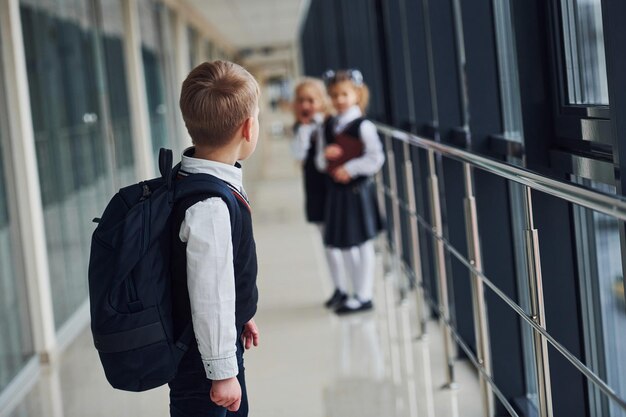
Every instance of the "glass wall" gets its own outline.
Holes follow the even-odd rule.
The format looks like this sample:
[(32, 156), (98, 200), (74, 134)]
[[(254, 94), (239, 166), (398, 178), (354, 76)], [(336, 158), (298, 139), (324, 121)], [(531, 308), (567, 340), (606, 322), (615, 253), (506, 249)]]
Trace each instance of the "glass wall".
[[(121, 39), (121, 20), (120, 5), (114, 0), (102, 1), (102, 9), (90, 0), (21, 0), (21, 12), (25, 51), (45, 224), (55, 322), (58, 329), (87, 298), (87, 270), (90, 236), (93, 229), (92, 219), (100, 214), (115, 186), (129, 182), (133, 172), (132, 151), (128, 121), (128, 105)], [(104, 29), (96, 27), (96, 21), (101, 21)]]
[(2, 56), (2, 44), (0, 41), (0, 336), (0, 388), (0, 392), (8, 385), (13, 378), (33, 355), (33, 348), (25, 287), (25, 281), (19, 266), (19, 256), (17, 241), (17, 226), (13, 215), (16, 211), (10, 205), (9, 193), (6, 180), (10, 177), (8, 159), (8, 139), (5, 94), (3, 86), (4, 78)]
[(135, 182), (134, 159), (130, 121), (130, 111), (127, 90), (127, 81), (126, 77), (123, 40), (124, 32), (121, 0), (99, 0), (101, 29), (99, 33), (104, 55), (105, 83), (106, 98), (114, 142), (116, 174), (121, 185), (125, 185)]
[[(99, 216), (115, 189), (136, 181), (130, 105), (125, 61), (123, 0), (18, 0), (34, 137), (35, 152), (41, 195), (55, 327), (58, 332), (88, 299), (87, 276), (91, 235), (95, 226), (91, 220)], [(17, 207), (15, 184), (11, 179), (19, 175), (20, 169), (10, 158), (9, 123), (5, 93), (2, 50), (5, 43), (0, 42), (0, 394), (10, 384), (27, 363), (33, 364), (36, 359), (24, 269), (24, 258), (16, 214), (29, 207)], [(170, 147), (179, 153), (181, 145), (177, 139), (179, 83), (174, 76), (177, 62), (171, 22), (176, 13), (158, 0), (138, 0), (141, 49), (155, 163), (159, 147)], [(190, 51), (185, 51), (184, 60), (197, 61), (215, 50), (194, 29), (188, 29)], [(38, 407), (26, 400), (26, 408), (17, 408), (12, 415), (31, 415), (30, 407)]]
[(174, 106), (169, 104), (174, 102), (168, 96), (166, 80), (172, 80), (170, 69), (168, 65), (167, 56), (164, 51), (169, 43), (165, 31), (161, 30), (162, 15), (167, 13), (163, 6), (153, 0), (139, 0), (138, 4), (142, 43), (142, 54), (148, 106), (152, 139), (152, 145), (155, 157), (155, 166), (158, 165), (157, 160), (158, 151), (162, 147), (172, 148), (175, 144), (174, 116), (173, 112), (178, 109)]

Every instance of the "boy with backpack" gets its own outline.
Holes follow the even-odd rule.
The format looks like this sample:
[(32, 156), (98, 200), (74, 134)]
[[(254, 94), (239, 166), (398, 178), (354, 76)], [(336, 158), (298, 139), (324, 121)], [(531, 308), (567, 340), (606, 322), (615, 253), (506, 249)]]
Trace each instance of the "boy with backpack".
[[(259, 87), (255, 79), (243, 68), (230, 62), (217, 61), (202, 64), (192, 70), (183, 83), (180, 99), (180, 106), (187, 129), (194, 145), (183, 153), (180, 169), (177, 174), (181, 177), (201, 173), (213, 175), (226, 183), (237, 199), (241, 216), (240, 236), (233, 236), (230, 214), (226, 203), (219, 197), (193, 196), (178, 203), (173, 209), (172, 260), (174, 334), (183, 330), (188, 320), (192, 321), (196, 340), (182, 358), (177, 374), (170, 383), (170, 412), (172, 417), (248, 416), (248, 408), (243, 366), (243, 350), (258, 345), (259, 334), (253, 319), (258, 298), (256, 286), (257, 264), (249, 204), (242, 185), (242, 173), (237, 161), (246, 159), (254, 152), (259, 134)], [(233, 247), (233, 241), (238, 241), (238, 247)]]
[(216, 61), (202, 64), (191, 71), (181, 87), (180, 106), (185, 123), (194, 145), (183, 153), (178, 179), (199, 174), (209, 174), (224, 182), (231, 190), (238, 203), (237, 224), (233, 225), (232, 213), (224, 200), (218, 196), (197, 194), (177, 202), (172, 211), (172, 238), (171, 257), (174, 336), (183, 332), (188, 322), (192, 320), (196, 343), (192, 342), (180, 363), (175, 377), (170, 383), (170, 412), (172, 417), (228, 416), (248, 416), (248, 408), (243, 365), (243, 350), (258, 345), (259, 334), (253, 319), (258, 299), (256, 284), (257, 267), (255, 243), (253, 238), (250, 206), (242, 185), (242, 172), (237, 161), (246, 159), (254, 152), (259, 134), (259, 87), (255, 79), (243, 68), (231, 62)]
[(172, 417), (248, 416), (248, 408), (243, 366), (243, 350), (258, 345), (259, 333), (254, 321), (258, 296), (256, 284), (257, 265), (250, 206), (242, 185), (242, 174), (238, 160), (244, 160), (254, 152), (259, 134), (258, 114), (259, 87), (255, 79), (244, 68), (229, 62), (215, 61), (201, 64), (190, 73), (183, 84), (180, 99), (182, 115), (194, 145), (183, 152), (181, 163), (172, 169), (172, 152), (162, 148), (159, 157), (160, 177), (124, 187), (110, 200), (92, 236), (89, 270), (89, 290), (92, 334), (108, 381), (116, 388), (129, 391), (143, 391), (170, 383), (170, 413)]

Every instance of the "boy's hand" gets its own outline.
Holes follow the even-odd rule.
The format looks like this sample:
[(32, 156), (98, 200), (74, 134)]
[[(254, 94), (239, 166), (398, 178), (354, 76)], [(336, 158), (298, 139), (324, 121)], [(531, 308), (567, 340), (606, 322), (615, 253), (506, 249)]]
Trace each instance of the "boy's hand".
[(258, 346), (259, 340), (259, 333), (258, 328), (252, 318), (249, 322), (244, 325), (244, 329), (242, 335), (242, 341), (246, 350), (250, 349), (253, 343), (254, 347)]
[(351, 181), (352, 177), (343, 165), (334, 170), (332, 174), (333, 177), (335, 181), (340, 183), (345, 184)]
[(336, 160), (342, 156), (343, 155), (343, 151), (341, 147), (336, 144), (332, 144), (325, 147), (324, 154), (327, 160), (331, 161)]
[(239, 409), (241, 402), (241, 396), (242, 396), (240, 384), (236, 377), (232, 377), (224, 380), (213, 380), (210, 395), (211, 400), (218, 405), (226, 408), (230, 411), (234, 412)]

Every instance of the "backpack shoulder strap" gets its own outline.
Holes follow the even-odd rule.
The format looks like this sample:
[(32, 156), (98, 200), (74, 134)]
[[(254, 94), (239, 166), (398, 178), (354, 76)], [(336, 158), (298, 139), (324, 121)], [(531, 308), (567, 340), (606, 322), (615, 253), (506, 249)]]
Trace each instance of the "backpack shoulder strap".
[(166, 182), (168, 191), (171, 187), (172, 179), (173, 178), (172, 173), (173, 153), (171, 149), (161, 148), (159, 152), (159, 158), (158, 162), (159, 168), (162, 178), (164, 178)]
[(175, 181), (173, 188), (173, 201), (178, 209), (185, 211), (194, 204), (207, 198), (214, 197), (219, 197), (225, 202), (229, 210), (233, 240), (234, 258), (236, 256), (242, 232), (241, 209), (232, 189), (222, 180), (214, 176), (207, 174), (193, 174)]

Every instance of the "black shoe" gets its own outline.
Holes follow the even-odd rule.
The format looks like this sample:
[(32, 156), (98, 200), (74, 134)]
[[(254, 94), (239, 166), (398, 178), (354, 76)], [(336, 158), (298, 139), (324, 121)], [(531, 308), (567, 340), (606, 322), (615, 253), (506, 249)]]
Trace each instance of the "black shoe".
[(333, 309), (337, 308), (337, 307), (342, 305), (347, 299), (348, 298), (346, 294), (337, 289), (336, 289), (332, 295), (324, 304), (326, 308)]
[(371, 300), (365, 302), (361, 302), (357, 300), (356, 301), (360, 304), (357, 306), (347, 303), (343, 304), (335, 310), (335, 314), (342, 315), (368, 311), (373, 309), (373, 304)]

